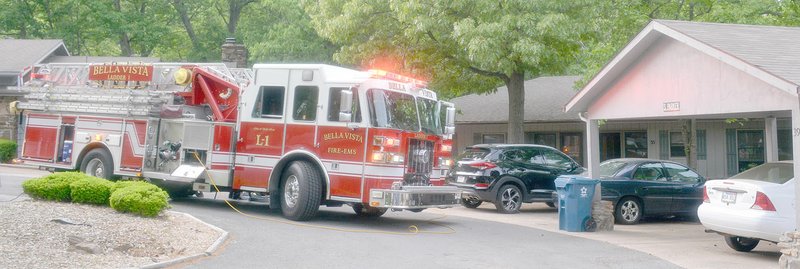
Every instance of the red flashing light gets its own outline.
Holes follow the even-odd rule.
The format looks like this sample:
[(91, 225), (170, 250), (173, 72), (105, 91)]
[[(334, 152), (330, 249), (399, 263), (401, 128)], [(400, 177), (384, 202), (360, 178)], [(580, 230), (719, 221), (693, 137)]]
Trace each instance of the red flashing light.
[(707, 192), (707, 188), (708, 187), (704, 186), (703, 191), (703, 202), (706, 203), (710, 203), (710, 199)]
[(494, 163), (488, 162), (475, 162), (477, 163), (473, 163), (467, 164), (471, 167), (476, 168), (481, 170), (490, 169), (497, 167)]
[(756, 198), (754, 204), (751, 208), (752, 209), (768, 211), (776, 211), (776, 209), (767, 196), (763, 193), (759, 191), (758, 193), (757, 191)]
[(374, 69), (367, 70), (369, 71), (371, 77), (375, 78), (379, 78), (391, 80), (399, 82), (408, 83), (412, 83), (420, 87), (427, 87), (427, 82), (409, 77), (390, 72), (384, 70)]

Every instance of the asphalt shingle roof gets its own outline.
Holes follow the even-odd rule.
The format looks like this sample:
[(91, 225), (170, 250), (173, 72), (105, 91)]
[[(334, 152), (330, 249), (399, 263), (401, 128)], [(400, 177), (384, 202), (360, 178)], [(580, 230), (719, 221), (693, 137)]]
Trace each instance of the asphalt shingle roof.
[(800, 27), (789, 27), (729, 24), (696, 22), (661, 20), (657, 20), (657, 22), (740, 59), (795, 84), (800, 85), (800, 33)]
[[(57, 51), (59, 52), (58, 55), (69, 55), (61, 40), (38, 40), (0, 39), (0, 73), (18, 73), (25, 68), (38, 63), (52, 52)], [(63, 51), (58, 51), (60, 46)]]
[[(578, 113), (563, 113), (563, 105), (577, 92), (574, 88), (575, 82), (581, 77), (575, 76), (557, 76), (553, 77), (541, 77), (523, 82), (526, 91), (524, 118), (526, 122), (556, 121), (579, 121)], [(456, 115), (456, 123), (487, 123), (496, 122), (500, 123), (508, 121), (508, 98), (507, 87), (499, 87), (495, 93), (483, 94), (472, 94), (459, 97), (451, 100), (461, 113)]]

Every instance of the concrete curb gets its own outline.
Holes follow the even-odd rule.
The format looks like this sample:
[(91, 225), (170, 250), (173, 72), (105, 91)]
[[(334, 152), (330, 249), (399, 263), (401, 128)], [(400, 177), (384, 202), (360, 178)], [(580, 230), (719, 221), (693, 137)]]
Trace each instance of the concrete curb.
[(21, 168), (25, 168), (38, 169), (39, 167), (38, 165), (20, 164), (12, 164), (0, 163), (0, 167), (6, 167)]
[(196, 254), (188, 256), (176, 258), (171, 260), (164, 261), (140, 267), (142, 269), (152, 269), (163, 268), (195, 259), (204, 257), (209, 256), (216, 252), (222, 244), (226, 241), (229, 236), (228, 232), (220, 228), (203, 221), (189, 214), (181, 212), (173, 211), (169, 211), (170, 213), (181, 214), (194, 220), (198, 222), (202, 223), (216, 231), (221, 232), (220, 237), (203, 253)]

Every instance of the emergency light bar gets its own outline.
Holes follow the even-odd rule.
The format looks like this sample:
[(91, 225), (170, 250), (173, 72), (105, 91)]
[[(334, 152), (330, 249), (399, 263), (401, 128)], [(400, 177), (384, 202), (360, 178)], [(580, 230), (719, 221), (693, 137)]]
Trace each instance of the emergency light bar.
[(370, 69), (368, 72), (372, 78), (378, 78), (387, 79), (399, 82), (408, 83), (413, 83), (417, 86), (423, 88), (427, 86), (427, 82), (409, 77), (390, 72), (383, 70), (374, 69)]

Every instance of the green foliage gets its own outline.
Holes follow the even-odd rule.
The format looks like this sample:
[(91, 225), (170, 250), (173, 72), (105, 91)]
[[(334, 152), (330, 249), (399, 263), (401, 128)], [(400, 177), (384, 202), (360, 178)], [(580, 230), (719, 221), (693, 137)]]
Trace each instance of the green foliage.
[(25, 193), (34, 198), (58, 201), (71, 201), (71, 190), (70, 185), (71, 183), (90, 177), (88, 175), (78, 172), (61, 172), (59, 173), (55, 173), (39, 178), (26, 180), (22, 185)]
[(122, 212), (128, 212), (147, 217), (152, 217), (156, 216), (163, 210), (169, 206), (167, 201), (169, 197), (167, 193), (156, 186), (146, 182), (140, 181), (131, 181), (118, 185), (115, 189), (110, 197), (110, 206), (116, 210)]
[(15, 142), (8, 140), (4, 139), (0, 139), (0, 163), (4, 163), (8, 162), (13, 159), (16, 155), (17, 145)]
[(116, 185), (112, 182), (101, 178), (86, 176), (86, 177), (78, 179), (71, 183), (70, 186), (72, 201), (78, 203), (97, 204), (99, 205), (108, 203), (112, 187)]

